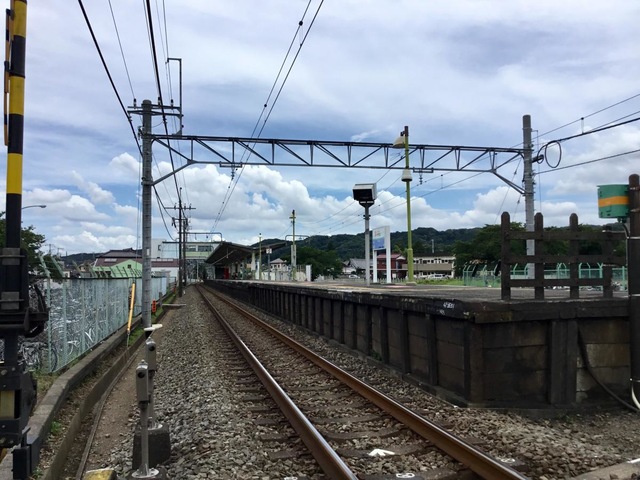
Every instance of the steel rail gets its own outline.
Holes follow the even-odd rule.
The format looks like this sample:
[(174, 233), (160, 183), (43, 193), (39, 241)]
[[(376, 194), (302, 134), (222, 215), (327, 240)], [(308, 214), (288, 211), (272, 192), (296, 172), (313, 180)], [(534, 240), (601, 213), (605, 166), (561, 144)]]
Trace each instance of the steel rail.
[(248, 363), (278, 406), (307, 447), (322, 469), (330, 478), (340, 480), (357, 480), (358, 477), (354, 474), (313, 425), (288, 396), (231, 327), (224, 319), (208, 298), (203, 294), (202, 287), (198, 286), (197, 288), (203, 299)]
[(250, 312), (220, 296), (217, 292), (207, 289), (231, 307), (249, 318), (258, 325), (318, 366), (326, 371), (418, 434), (483, 478), (489, 480), (526, 480), (529, 478), (486, 454), (468, 443), (421, 416), (408, 409), (399, 403), (326, 360), (264, 322)]

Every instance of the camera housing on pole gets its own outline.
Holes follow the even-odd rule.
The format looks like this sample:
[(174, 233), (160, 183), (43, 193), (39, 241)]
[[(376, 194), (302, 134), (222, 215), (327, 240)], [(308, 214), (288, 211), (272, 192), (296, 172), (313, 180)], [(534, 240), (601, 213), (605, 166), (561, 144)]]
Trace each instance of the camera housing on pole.
[(361, 204), (365, 209), (365, 279), (366, 285), (370, 285), (370, 250), (371, 244), (370, 240), (369, 217), (370, 219), (369, 209), (375, 202), (377, 195), (377, 188), (375, 183), (368, 183), (366, 184), (356, 184), (353, 188), (353, 198)]
[(354, 200), (358, 201), (363, 207), (370, 206), (374, 204), (377, 196), (377, 188), (375, 183), (370, 183), (368, 184), (358, 184), (354, 185), (353, 190), (353, 196)]

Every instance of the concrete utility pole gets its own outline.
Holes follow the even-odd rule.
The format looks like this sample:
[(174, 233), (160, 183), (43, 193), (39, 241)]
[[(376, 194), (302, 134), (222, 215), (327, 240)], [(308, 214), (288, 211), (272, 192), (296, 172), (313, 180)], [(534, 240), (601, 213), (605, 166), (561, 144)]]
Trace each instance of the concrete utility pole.
[[(534, 186), (532, 161), (532, 154), (533, 150), (532, 137), (531, 119), (530, 115), (523, 115), (523, 149), (524, 179), (525, 214), (526, 232), (534, 232)], [(535, 255), (535, 241), (531, 239), (526, 241), (526, 255)], [(533, 264), (528, 264), (528, 272), (529, 278), (533, 278)]]
[(292, 210), (292, 213), (290, 217), (292, 221), (292, 227), (293, 229), (291, 255), (291, 280), (296, 282), (296, 266), (297, 260), (296, 256), (295, 233), (295, 221), (296, 217), (295, 214), (295, 210)]
[(181, 192), (180, 188), (180, 194), (178, 198), (179, 201), (178, 206), (178, 295), (180, 298), (183, 294), (183, 274), (184, 266), (183, 259), (184, 261), (183, 250), (183, 226), (182, 213)]
[(184, 294), (184, 290), (187, 284), (187, 266), (186, 257), (187, 247), (186, 249), (187, 240), (188, 220), (185, 215), (185, 217), (183, 220), (184, 223), (182, 227), (183, 236), (182, 245), (182, 272), (183, 278), (182, 282), (183, 290), (181, 294), (182, 295)]
[(143, 286), (142, 297), (142, 325), (144, 329), (152, 327), (151, 316), (151, 257), (152, 215), (151, 192), (153, 183), (152, 176), (152, 140), (151, 136), (152, 126), (152, 104), (150, 100), (144, 100), (142, 103), (142, 152), (143, 170), (142, 177), (142, 227), (143, 237), (142, 241), (143, 267), (142, 282)]

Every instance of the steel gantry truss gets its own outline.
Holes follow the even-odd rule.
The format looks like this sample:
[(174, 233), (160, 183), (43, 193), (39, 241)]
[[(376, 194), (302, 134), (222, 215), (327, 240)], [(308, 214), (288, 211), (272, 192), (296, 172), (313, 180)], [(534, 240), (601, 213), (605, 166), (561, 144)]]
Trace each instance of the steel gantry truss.
[[(181, 158), (186, 162), (170, 173), (155, 180), (154, 184), (162, 181), (188, 166), (198, 164), (213, 164), (234, 169), (249, 165), (260, 165), (272, 167), (283, 166), (326, 167), (404, 170), (405, 166), (403, 154), (391, 151), (394, 147), (389, 143), (270, 139), (189, 135), (152, 135), (152, 141), (168, 149), (176, 157)], [(513, 148), (414, 144), (409, 147), (411, 162), (410, 170), (415, 174), (458, 171), (492, 173), (521, 194), (525, 193), (524, 187), (501, 175), (498, 171), (510, 162), (524, 158), (528, 150), (524, 148)]]
[[(416, 174), (460, 171), (480, 173), (491, 173), (525, 197), (526, 223), (527, 231), (533, 231), (533, 187), (531, 127), (530, 115), (523, 115), (523, 148), (429, 145), (405, 145), (404, 155), (398, 154), (394, 159), (391, 150), (395, 146), (390, 143), (271, 139), (170, 134), (160, 135), (152, 133), (151, 118), (156, 115), (170, 115), (162, 105), (153, 105), (150, 100), (144, 100), (140, 108), (135, 106), (128, 112), (143, 115), (143, 125), (139, 132), (142, 142), (143, 173), (142, 177), (143, 261), (142, 323), (146, 330), (152, 329), (150, 308), (151, 254), (151, 190), (153, 186), (176, 174), (188, 166), (199, 164), (215, 164), (235, 170), (246, 165), (362, 168), (410, 171)], [(172, 158), (173, 171), (154, 180), (151, 169), (153, 142), (167, 148)], [(519, 185), (499, 174), (498, 170), (516, 159), (523, 161), (523, 184)], [(173, 161), (173, 155), (184, 160), (183, 164), (176, 167)], [(533, 243), (528, 241), (527, 254), (533, 247)], [(180, 148), (186, 142), (189, 148)]]

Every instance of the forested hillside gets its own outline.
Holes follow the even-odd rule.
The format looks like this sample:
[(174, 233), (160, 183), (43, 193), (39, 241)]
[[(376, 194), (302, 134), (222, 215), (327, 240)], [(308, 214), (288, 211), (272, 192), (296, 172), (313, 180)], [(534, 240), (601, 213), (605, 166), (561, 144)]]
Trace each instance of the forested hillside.
[[(413, 230), (412, 241), (414, 256), (441, 255), (451, 255), (453, 247), (457, 241), (470, 242), (476, 235), (481, 228), (463, 229), (451, 229), (443, 231), (438, 231), (432, 228), (418, 228)], [(314, 236), (298, 241), (297, 245), (306, 246), (325, 251), (335, 250), (337, 255), (341, 260), (345, 261), (351, 258), (364, 258), (364, 233), (353, 235), (344, 234), (329, 236)], [(403, 253), (407, 246), (407, 236), (406, 232), (391, 232), (391, 238), (392, 252)], [(290, 256), (290, 245), (273, 251), (271, 255), (271, 259)], [(277, 239), (263, 239), (263, 245), (280, 241)]]

